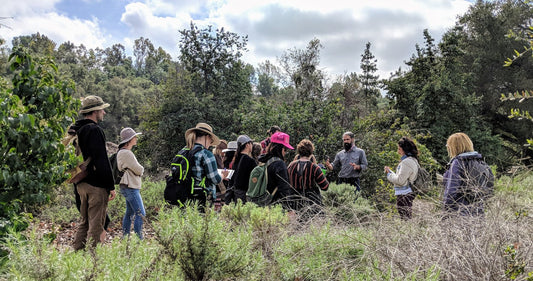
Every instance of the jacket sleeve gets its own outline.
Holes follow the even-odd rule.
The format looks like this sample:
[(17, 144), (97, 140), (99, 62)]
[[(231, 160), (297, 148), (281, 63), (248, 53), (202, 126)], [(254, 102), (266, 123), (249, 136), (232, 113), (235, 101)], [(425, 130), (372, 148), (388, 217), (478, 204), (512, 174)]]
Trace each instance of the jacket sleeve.
[(445, 182), (444, 196), (443, 198), (445, 206), (452, 206), (456, 204), (459, 196), (459, 190), (462, 184), (460, 166), (459, 160), (455, 159), (451, 163), (449, 171), (446, 171), (445, 176), (444, 182)]
[(316, 183), (319, 187), (320, 189), (324, 191), (328, 190), (329, 186), (329, 183), (319, 166), (317, 164), (313, 164), (312, 166), (313, 172), (313, 176)]
[(144, 166), (140, 165), (135, 156), (134, 153), (129, 150), (122, 150), (118, 156), (117, 154), (117, 161), (118, 167), (120, 171), (123, 171), (127, 169), (131, 171), (134, 175), (138, 176), (142, 176), (144, 172)]
[(417, 170), (417, 166), (415, 162), (411, 160), (407, 159), (405, 159), (400, 164), (396, 173), (390, 171), (387, 175), (387, 180), (396, 186), (399, 187), (407, 186), (409, 183), (409, 179), (412, 179)]

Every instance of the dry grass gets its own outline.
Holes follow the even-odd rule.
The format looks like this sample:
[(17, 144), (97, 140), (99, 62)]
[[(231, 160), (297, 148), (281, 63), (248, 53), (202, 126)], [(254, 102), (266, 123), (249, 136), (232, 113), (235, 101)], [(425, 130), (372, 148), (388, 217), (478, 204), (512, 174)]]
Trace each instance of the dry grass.
[(511, 197), (500, 195), (490, 200), (485, 217), (464, 217), (460, 216), (444, 219), (438, 210), (437, 202), (430, 202), (419, 199), (415, 200), (413, 219), (407, 222), (394, 218), (383, 219), (367, 226), (372, 229), (375, 236), (373, 242), (367, 245), (367, 250), (377, 262), (379, 272), (388, 272), (388, 278), (400, 280), (411, 276), (417, 272), (418, 278), (427, 278), (431, 269), (440, 272), (439, 280), (509, 280), (513, 276), (518, 280), (528, 280), (528, 272), (533, 271), (533, 236), (532, 203)]

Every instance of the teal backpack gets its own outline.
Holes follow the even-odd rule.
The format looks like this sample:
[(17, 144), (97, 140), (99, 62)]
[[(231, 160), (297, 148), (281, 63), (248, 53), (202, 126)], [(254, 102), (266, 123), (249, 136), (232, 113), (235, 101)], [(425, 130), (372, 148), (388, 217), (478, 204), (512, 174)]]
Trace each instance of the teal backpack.
[(252, 170), (249, 181), (248, 190), (246, 196), (248, 202), (252, 202), (260, 206), (266, 206), (270, 204), (278, 188), (276, 187), (272, 193), (267, 190), (268, 180), (268, 167), (272, 162), (277, 161), (283, 161), (277, 157), (273, 157), (265, 163), (261, 163)]

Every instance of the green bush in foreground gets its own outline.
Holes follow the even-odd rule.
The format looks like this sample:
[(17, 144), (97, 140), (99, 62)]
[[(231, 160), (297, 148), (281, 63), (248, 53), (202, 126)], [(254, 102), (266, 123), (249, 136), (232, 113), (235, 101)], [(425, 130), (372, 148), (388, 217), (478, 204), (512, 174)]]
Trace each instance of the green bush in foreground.
[(185, 280), (219, 280), (228, 278), (245, 277), (256, 271), (256, 268), (262, 264), (262, 258), (260, 252), (252, 251), (252, 234), (249, 228), (244, 227), (230, 228), (228, 224), (218, 218), (217, 214), (211, 209), (207, 209), (205, 214), (198, 212), (193, 204), (184, 209), (173, 208), (172, 210), (161, 212), (157, 221), (154, 225), (158, 241), (165, 250), (164, 253), (175, 266), (180, 269)]

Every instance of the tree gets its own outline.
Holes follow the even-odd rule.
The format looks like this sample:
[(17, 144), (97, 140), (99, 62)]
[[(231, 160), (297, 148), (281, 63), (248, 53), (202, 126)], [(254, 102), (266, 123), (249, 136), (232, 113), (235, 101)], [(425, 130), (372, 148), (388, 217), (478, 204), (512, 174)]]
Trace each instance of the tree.
[(295, 90), (294, 95), (294, 100), (319, 99), (325, 98), (325, 90), (323, 84), (325, 76), (319, 68), (320, 58), (320, 50), (322, 46), (319, 39), (315, 38), (309, 42), (305, 50), (292, 49), (286, 52), (281, 56), (280, 60), (282, 67), (290, 78), (291, 78), (292, 84)]
[(210, 123), (216, 131), (223, 136), (239, 130), (240, 124), (236, 120), (234, 112), (240, 104), (247, 104), (252, 94), (251, 79), (253, 68), (241, 61), (242, 52), (246, 51), (247, 37), (242, 37), (234, 33), (226, 32), (223, 28), (214, 30), (211, 26), (201, 30), (191, 22), (191, 28), (187, 30), (181, 30), (180, 46), (181, 50), (180, 60), (185, 70), (191, 74), (191, 89), (203, 107), (200, 113), (201, 119)]
[(24, 47), (28, 48), (33, 55), (46, 56), (52, 56), (55, 49), (56, 43), (54, 42), (46, 36), (39, 33), (37, 33), (30, 36), (21, 36), (13, 38), (12, 43), (13, 48), (18, 47), (16, 46)]
[(268, 97), (273, 95), (279, 91), (280, 75), (278, 67), (273, 64), (268, 60), (263, 63), (260, 63), (256, 70), (257, 80), (257, 92), (263, 96)]
[[(482, 114), (489, 122), (494, 134), (499, 134), (506, 140), (513, 143), (525, 142), (533, 127), (530, 123), (512, 121), (507, 118), (509, 111), (515, 106), (515, 102), (500, 103), (501, 94), (520, 92), (532, 88), (533, 82), (531, 75), (533, 68), (533, 60), (522, 57), (518, 58), (512, 65), (506, 67), (501, 63), (509, 57), (509, 50), (521, 50), (529, 44), (529, 39), (523, 36), (517, 37), (509, 36), (509, 31), (519, 32), (527, 30), (533, 16), (533, 5), (527, 1), (499, 0), (497, 1), (477, 1), (464, 15), (459, 18), (457, 26), (461, 27), (462, 53), (461, 61), (465, 64), (466, 68), (463, 72), (470, 73), (472, 84), (471, 91), (480, 97), (480, 105)], [(517, 154), (524, 153), (518, 149)]]
[[(507, 96), (502, 94), (501, 100), (505, 102), (514, 102), (513, 107), (510, 111), (509, 118), (512, 118), (516, 120), (533, 122), (533, 118), (529, 112), (533, 112), (533, 103), (528, 101), (533, 101), (533, 90), (523, 90), (512, 93), (509, 93)], [(531, 53), (530, 57), (533, 57), (533, 25), (529, 25), (525, 27), (520, 26), (510, 31), (509, 36), (516, 39), (527, 40), (528, 43), (521, 52), (514, 50), (514, 54), (511, 58), (507, 58), (504, 64), (505, 67), (510, 67), (514, 64), (522, 65), (521, 61), (525, 58), (528, 53)], [(529, 130), (529, 135), (527, 135), (528, 139), (526, 139), (527, 145), (529, 148), (533, 150), (533, 138), (531, 135), (531, 130)], [(527, 127), (531, 127), (531, 123), (527, 124), (523, 124)], [(529, 6), (533, 5), (530, 2)]]
[(426, 132), (432, 136), (424, 140), (424, 144), (432, 151), (435, 158), (443, 165), (447, 162), (447, 152), (444, 145), (448, 136), (459, 131), (465, 132), (473, 139), (477, 149), (480, 149), (491, 163), (501, 164), (507, 160), (501, 153), (501, 140), (497, 137), (493, 137), (490, 127), (482, 117), (479, 107), (479, 100), (471, 90), (472, 86), (469, 73), (464, 72), (465, 67), (462, 57), (463, 40), (461, 41), (460, 29), (455, 29), (456, 33), (452, 31), (445, 34), (442, 42), (438, 47), (434, 45), (433, 40), (427, 31), (424, 31), (425, 45), (424, 49), (417, 46), (417, 55), (412, 57), (407, 63), (412, 69), (390, 79), (387, 83), (389, 97), (393, 97), (395, 103), (394, 107), (398, 109), (400, 116), (408, 117), (407, 121), (412, 123), (410, 127), (417, 128), (422, 132)]
[(16, 46), (10, 57), (11, 67), (16, 73), (12, 81), (12, 88), (2, 83), (0, 93), (3, 105), (0, 109), (0, 146), (0, 209), (20, 200), (23, 208), (31, 208), (48, 200), (51, 189), (66, 180), (68, 168), (73, 166), (75, 158), (60, 142), (68, 125), (72, 123), (79, 103), (72, 98), (74, 89), (73, 84), (66, 81), (56, 80), (57, 69), (50, 59), (42, 59), (34, 60), (26, 49)]
[(379, 75), (376, 75), (377, 70), (377, 60), (370, 50), (371, 44), (370, 42), (367, 42), (364, 52), (361, 56), (361, 62), (360, 66), (363, 73), (359, 77), (361, 83), (363, 96), (365, 101), (367, 111), (370, 112), (377, 109), (377, 105), (378, 99), (381, 94), (379, 88)]

